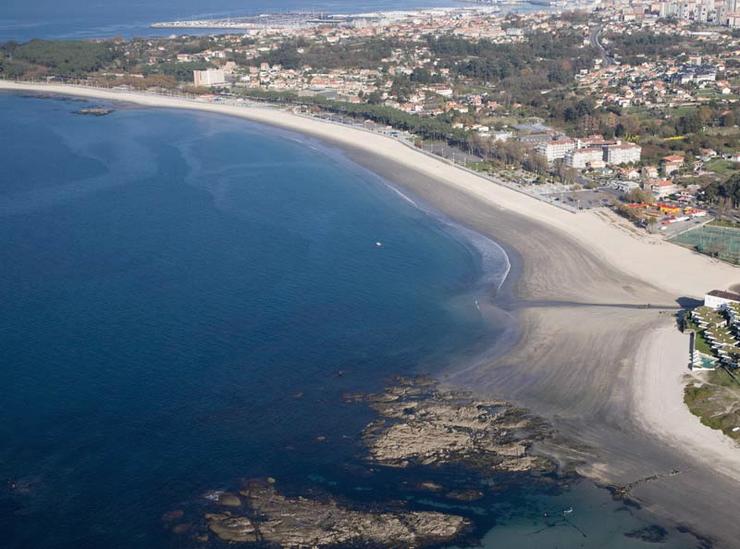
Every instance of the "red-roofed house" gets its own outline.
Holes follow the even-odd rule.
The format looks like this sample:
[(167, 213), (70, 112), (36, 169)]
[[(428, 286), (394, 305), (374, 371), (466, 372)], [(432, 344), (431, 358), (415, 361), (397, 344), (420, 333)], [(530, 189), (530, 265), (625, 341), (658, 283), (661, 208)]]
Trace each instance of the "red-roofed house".
[(678, 171), (683, 165), (684, 161), (684, 157), (680, 155), (670, 155), (663, 158), (661, 162), (663, 167), (663, 172), (665, 176), (669, 176)]

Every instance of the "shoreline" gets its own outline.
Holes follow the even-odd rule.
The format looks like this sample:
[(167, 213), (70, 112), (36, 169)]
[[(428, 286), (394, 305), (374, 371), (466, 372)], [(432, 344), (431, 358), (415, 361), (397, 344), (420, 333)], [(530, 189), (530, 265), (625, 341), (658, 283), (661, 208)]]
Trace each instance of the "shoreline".
[[(18, 84), (0, 81), (0, 89), (12, 92), (39, 92), (127, 102), (146, 106), (195, 110), (234, 116), (304, 134), (340, 148), (352, 160), (412, 194), (466, 228), (493, 239), (508, 254), (514, 273), (505, 280), (504, 309), (518, 313), (522, 325), (518, 339), (504, 356), (485, 357), (477, 363), (443, 373), (441, 380), (450, 384), (474, 387), (477, 391), (512, 400), (555, 422), (560, 431), (584, 445), (582, 473), (603, 483), (623, 484), (660, 472), (679, 468), (683, 474), (641, 485), (632, 492), (639, 501), (660, 516), (710, 534), (728, 545), (740, 534), (733, 509), (740, 491), (740, 481), (714, 469), (712, 457), (691, 450), (686, 443), (694, 432), (684, 421), (663, 422), (659, 408), (645, 407), (669, 396), (674, 385), (656, 378), (649, 384), (641, 373), (654, 371), (656, 359), (644, 350), (660, 338), (661, 323), (679, 298), (697, 298), (712, 288), (725, 289), (738, 280), (738, 269), (661, 240), (631, 234), (604, 220), (598, 212), (569, 213), (414, 150), (392, 138), (352, 128), (333, 125), (269, 107), (234, 107), (159, 96), (56, 85)], [(703, 508), (688, 508), (687, 495), (714, 503)], [(647, 303), (666, 306), (666, 311), (644, 308)], [(673, 365), (674, 371), (682, 372), (683, 363)], [(679, 436), (671, 437), (671, 429), (679, 429)], [(669, 359), (662, 367), (672, 367)]]
[[(683, 401), (686, 374), (671, 366), (683, 358), (687, 363), (687, 356), (677, 356), (676, 349), (688, 347), (688, 335), (678, 332), (674, 326), (662, 325), (655, 329), (650, 340), (643, 341), (638, 354), (640, 389), (635, 395), (635, 406), (640, 412), (639, 417), (644, 428), (665, 440), (669, 444), (680, 443), (687, 452), (698, 458), (710, 459), (718, 471), (740, 482), (740, 448), (737, 443), (719, 431), (703, 425), (698, 417), (692, 414)], [(661, 423), (665, 424), (666, 429), (655, 429)], [(645, 368), (650, 364), (654, 368)]]
[[(511, 211), (564, 233), (586, 247), (598, 257), (624, 272), (678, 296), (701, 297), (709, 287), (724, 288), (737, 281), (738, 271), (731, 266), (649, 236), (627, 235), (604, 222), (595, 211), (584, 211), (574, 215), (487, 180), (472, 173), (413, 150), (392, 138), (367, 131), (326, 123), (319, 120), (302, 117), (278, 108), (249, 106), (239, 107), (140, 93), (97, 89), (60, 84), (19, 83), (0, 80), (0, 90), (40, 92), (126, 102), (146, 106), (194, 110), (234, 116), (314, 136), (322, 140), (369, 154), (380, 155), (389, 161), (414, 170), (442, 184), (464, 191), (496, 209)], [(670, 268), (680, 263), (683, 272)], [(625, 258), (622, 250), (629, 249), (629, 257)], [(673, 275), (672, 281), (665, 275)]]

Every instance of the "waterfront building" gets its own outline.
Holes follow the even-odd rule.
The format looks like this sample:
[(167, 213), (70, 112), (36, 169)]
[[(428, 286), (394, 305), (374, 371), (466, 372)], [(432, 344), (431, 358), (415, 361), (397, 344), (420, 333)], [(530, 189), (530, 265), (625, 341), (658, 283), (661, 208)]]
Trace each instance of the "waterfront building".
[(733, 303), (740, 304), (740, 294), (719, 290), (712, 290), (705, 295), (704, 301), (704, 305), (713, 309), (719, 309), (719, 308)]

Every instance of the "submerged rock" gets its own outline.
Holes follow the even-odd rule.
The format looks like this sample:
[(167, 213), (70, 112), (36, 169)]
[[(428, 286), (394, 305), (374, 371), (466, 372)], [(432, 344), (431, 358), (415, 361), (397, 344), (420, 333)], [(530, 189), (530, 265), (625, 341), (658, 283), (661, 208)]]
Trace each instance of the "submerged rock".
[(240, 506), (242, 502), (238, 496), (229, 492), (219, 491), (212, 491), (214, 492), (209, 492), (204, 496), (207, 500), (216, 502), (220, 505), (228, 507), (236, 507)]
[(109, 108), (97, 107), (91, 107), (87, 108), (83, 108), (75, 112), (78, 114), (94, 116), (104, 116), (109, 114), (113, 112), (113, 109)]
[(446, 542), (456, 537), (470, 525), (464, 517), (436, 512), (398, 511), (377, 511), (351, 509), (341, 505), (331, 498), (323, 499), (300, 497), (287, 497), (279, 493), (271, 483), (263, 480), (249, 481), (241, 493), (244, 497), (249, 516), (226, 513), (210, 513), (205, 516), (210, 530), (221, 539), (228, 542), (264, 542), (285, 547), (332, 547), (352, 545), (392, 546), (415, 547)]
[(478, 500), (484, 497), (484, 493), (479, 490), (473, 489), (466, 489), (462, 490), (453, 490), (447, 493), (446, 496), (447, 498), (463, 502), (470, 502)]
[(664, 543), (668, 537), (668, 531), (664, 528), (658, 525), (650, 525), (643, 528), (628, 532), (624, 534), (626, 537), (640, 540), (647, 543)]
[(530, 454), (529, 450), (533, 442), (550, 436), (551, 430), (543, 421), (503, 401), (481, 400), (466, 392), (440, 391), (436, 382), (426, 379), (401, 379), (397, 385), (389, 387), (385, 392), (365, 398), (382, 417), (365, 428), (363, 435), (372, 462), (393, 467), (406, 467), (410, 465), (435, 465), (458, 463), (489, 471), (523, 472), (552, 470), (554, 466), (548, 459)]
[(425, 481), (420, 483), (419, 483), (417, 487), (418, 489), (433, 492), (438, 492), (445, 488), (441, 485), (432, 481)]

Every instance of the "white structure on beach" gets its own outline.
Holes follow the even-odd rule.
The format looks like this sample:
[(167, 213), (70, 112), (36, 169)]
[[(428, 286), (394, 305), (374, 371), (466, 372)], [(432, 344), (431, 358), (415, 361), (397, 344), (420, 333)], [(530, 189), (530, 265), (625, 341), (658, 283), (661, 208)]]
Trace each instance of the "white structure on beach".
[(740, 294), (738, 294), (720, 290), (712, 290), (705, 295), (704, 301), (704, 305), (713, 309), (718, 309), (721, 307), (734, 303), (740, 303)]
[(225, 72), (221, 69), (207, 69), (205, 70), (194, 70), (193, 75), (194, 85), (200, 87), (211, 87), (225, 84)]

